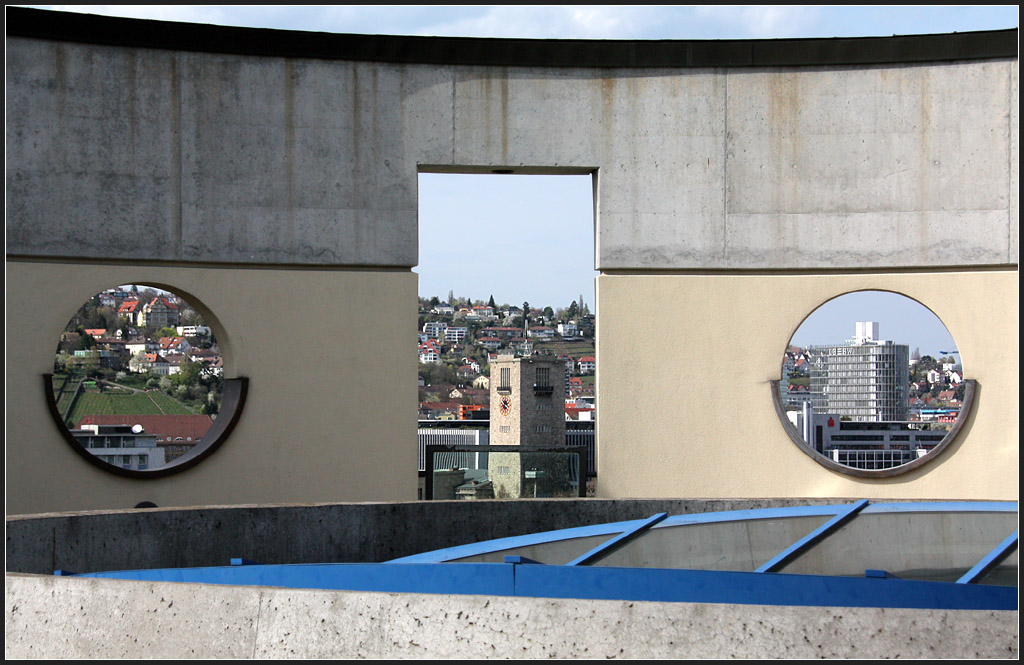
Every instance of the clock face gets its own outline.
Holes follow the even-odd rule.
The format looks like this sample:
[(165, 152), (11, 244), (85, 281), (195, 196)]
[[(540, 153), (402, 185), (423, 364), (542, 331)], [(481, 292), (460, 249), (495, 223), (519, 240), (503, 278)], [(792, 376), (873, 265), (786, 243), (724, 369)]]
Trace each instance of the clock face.
[(508, 415), (511, 409), (512, 404), (510, 398), (506, 396), (501, 398), (500, 403), (500, 411), (502, 415)]

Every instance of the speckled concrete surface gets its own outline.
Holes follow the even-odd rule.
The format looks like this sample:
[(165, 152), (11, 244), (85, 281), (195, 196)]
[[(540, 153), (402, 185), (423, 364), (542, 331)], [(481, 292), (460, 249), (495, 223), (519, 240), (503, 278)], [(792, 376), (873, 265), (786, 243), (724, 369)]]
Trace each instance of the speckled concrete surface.
[(363, 658), (552, 658), (787, 657), (1016, 658), (1018, 654), (1018, 612), (754, 606), (369, 593), (120, 581), (7, 574), (5, 596), (5, 656), (9, 658), (156, 657)]

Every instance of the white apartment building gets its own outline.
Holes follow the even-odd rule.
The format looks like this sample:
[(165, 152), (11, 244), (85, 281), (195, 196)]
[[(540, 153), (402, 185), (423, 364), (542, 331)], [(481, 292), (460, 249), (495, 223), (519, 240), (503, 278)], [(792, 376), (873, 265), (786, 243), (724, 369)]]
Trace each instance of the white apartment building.
[(468, 333), (468, 328), (464, 327), (449, 327), (444, 331), (445, 342), (460, 343), (465, 339)]
[(447, 322), (425, 322), (423, 328), (423, 332), (433, 339), (439, 339), (446, 334), (445, 333), (449, 326)]

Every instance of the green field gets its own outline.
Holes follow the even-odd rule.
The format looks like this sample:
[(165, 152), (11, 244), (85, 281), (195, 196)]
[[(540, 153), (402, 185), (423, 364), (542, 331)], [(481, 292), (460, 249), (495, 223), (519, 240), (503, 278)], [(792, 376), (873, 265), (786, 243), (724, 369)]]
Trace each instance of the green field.
[(74, 425), (87, 415), (158, 415), (163, 414), (182, 415), (193, 414), (197, 412), (160, 391), (156, 390), (127, 394), (109, 393), (101, 393), (97, 391), (88, 390), (80, 395), (68, 420)]
[(559, 341), (535, 343), (534, 349), (549, 352), (555, 355), (569, 355), (575, 360), (582, 356), (593, 356), (595, 353), (595, 348), (593, 340), (585, 340), (567, 342)]

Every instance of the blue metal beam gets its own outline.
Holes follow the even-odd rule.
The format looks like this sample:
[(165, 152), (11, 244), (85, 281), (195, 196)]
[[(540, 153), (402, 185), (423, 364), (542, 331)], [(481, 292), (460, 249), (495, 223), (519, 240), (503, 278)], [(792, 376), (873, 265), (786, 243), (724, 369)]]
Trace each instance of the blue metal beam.
[(1018, 547), (1018, 538), (1019, 530), (1016, 530), (998, 545), (957, 581), (958, 584), (970, 584), (977, 583), (985, 574), (998, 565)]
[(779, 572), (783, 567), (826, 538), (852, 519), (869, 504), (868, 500), (861, 500), (847, 507), (839, 512), (830, 520), (811, 532), (758, 568), (754, 572), (758, 573)]
[(83, 575), (98, 578), (383, 592), (647, 601), (846, 607), (886, 607), (895, 608), (1016, 610), (1019, 590), (1013, 587), (908, 580), (785, 574), (766, 575), (746, 572), (487, 563), (456, 563), (452, 564), (306, 564), (231, 566), (204, 568), (124, 571)]
[(630, 530), (625, 531), (566, 564), (568, 566), (588, 566), (618, 549), (643, 534), (654, 525), (666, 519), (668, 513), (658, 513), (645, 520)]

